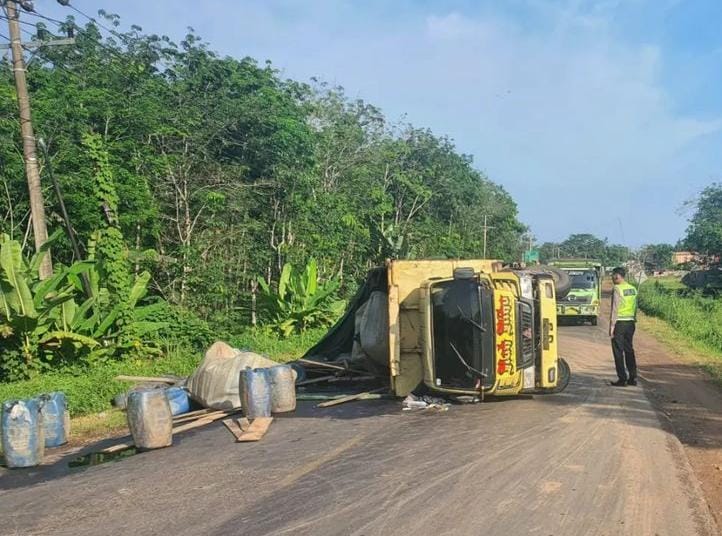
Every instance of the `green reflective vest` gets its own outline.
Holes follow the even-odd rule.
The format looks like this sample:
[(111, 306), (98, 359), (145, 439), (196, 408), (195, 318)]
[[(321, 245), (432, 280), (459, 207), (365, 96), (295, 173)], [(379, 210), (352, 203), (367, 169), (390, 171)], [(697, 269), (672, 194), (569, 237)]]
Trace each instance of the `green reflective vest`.
[(617, 320), (620, 321), (636, 320), (637, 302), (637, 289), (627, 282), (623, 282), (615, 286), (615, 289), (618, 290), (618, 297), (620, 300), (617, 310)]

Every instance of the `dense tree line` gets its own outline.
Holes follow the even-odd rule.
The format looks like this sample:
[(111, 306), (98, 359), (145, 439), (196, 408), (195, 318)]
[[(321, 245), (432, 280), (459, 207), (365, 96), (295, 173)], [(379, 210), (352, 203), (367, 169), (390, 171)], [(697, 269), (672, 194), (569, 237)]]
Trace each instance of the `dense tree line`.
[(588, 233), (572, 234), (562, 242), (545, 242), (540, 247), (540, 258), (543, 263), (560, 258), (568, 258), (591, 259), (600, 261), (606, 266), (621, 264), (631, 258), (631, 251), (626, 246), (608, 243), (607, 239), (602, 239)]
[[(152, 293), (201, 315), (248, 322), (251, 297), (261, 278), (275, 283), (286, 262), (302, 265), (311, 257), (317, 259), (321, 277), (340, 279), (342, 291), (350, 292), (368, 269), (390, 257), (480, 257), (484, 214), (493, 230), (489, 235), (488, 254), (495, 258), (517, 259), (524, 226), (518, 221), (516, 205), (506, 191), (474, 168), (470, 157), (458, 153), (451, 140), (408, 124), (390, 124), (379, 109), (363, 101), (348, 99), (341, 88), (282, 79), (270, 63), (218, 56), (192, 32), (177, 45), (165, 37), (145, 34), (138, 28), (104, 37), (93, 23), (80, 27), (70, 17), (63, 27), (48, 28), (58, 35), (73, 26), (77, 40), (75, 46), (42, 48), (28, 68), (36, 135), (44, 139), (79, 241), (87, 246), (96, 231), (108, 227), (108, 216), (97, 194), (97, 173), (93, 153), (107, 155), (107, 175), (117, 196), (117, 222), (131, 271), (150, 271)], [(0, 86), (0, 232), (24, 242), (28, 251), (28, 208), (14, 87), (8, 63), (3, 59)], [(48, 161), (42, 167), (50, 230), (63, 227), (58, 200), (48, 181)], [(61, 239), (52, 250), (54, 260), (68, 264), (73, 260), (71, 249)]]

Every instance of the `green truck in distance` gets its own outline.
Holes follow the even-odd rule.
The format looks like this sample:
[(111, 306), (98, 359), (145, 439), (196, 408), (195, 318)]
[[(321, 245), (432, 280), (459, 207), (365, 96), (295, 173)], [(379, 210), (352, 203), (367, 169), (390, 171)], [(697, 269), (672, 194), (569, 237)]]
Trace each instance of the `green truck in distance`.
[(588, 321), (593, 325), (597, 325), (600, 306), (603, 269), (601, 263), (593, 260), (579, 259), (558, 259), (548, 264), (566, 272), (571, 280), (571, 289), (565, 297), (557, 302), (557, 319), (571, 319), (582, 322)]

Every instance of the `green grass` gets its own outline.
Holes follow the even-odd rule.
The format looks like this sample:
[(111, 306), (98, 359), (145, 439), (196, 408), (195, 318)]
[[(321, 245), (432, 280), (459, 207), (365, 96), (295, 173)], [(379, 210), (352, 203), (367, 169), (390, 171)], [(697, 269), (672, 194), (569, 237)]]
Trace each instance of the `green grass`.
[[(639, 306), (643, 312), (664, 322), (673, 329), (665, 331), (673, 333), (677, 343), (681, 341), (688, 347), (701, 353), (702, 357), (701, 364), (715, 376), (718, 380), (722, 379), (722, 300), (689, 291), (677, 281), (669, 280), (665, 281), (649, 280), (641, 286), (639, 296)], [(666, 330), (659, 326), (649, 325), (654, 331), (661, 333)]]
[[(111, 410), (111, 401), (114, 396), (128, 390), (133, 384), (117, 381), (113, 378), (119, 374), (142, 376), (168, 374), (187, 376), (197, 367), (202, 358), (202, 352), (197, 352), (181, 347), (173, 347), (168, 350), (164, 357), (129, 360), (99, 364), (89, 369), (52, 372), (19, 382), (0, 384), (0, 401), (19, 398), (26, 398), (53, 391), (61, 391), (66, 394), (71, 415), (75, 417)], [(325, 334), (326, 329), (316, 329), (282, 339), (275, 335), (259, 330), (249, 330), (230, 338), (229, 342), (232, 346), (260, 353), (280, 362), (284, 362), (299, 357)]]
[(266, 355), (279, 362), (286, 362), (300, 357), (315, 344), (328, 332), (328, 328), (314, 328), (299, 334), (294, 334), (286, 338), (282, 338), (274, 333), (269, 333), (259, 329), (255, 330), (250, 329), (236, 336), (232, 336), (228, 342), (233, 346), (237, 348), (249, 350)]
[(687, 287), (682, 283), (680, 278), (676, 276), (663, 276), (652, 279), (645, 281), (645, 288), (647, 285), (652, 286), (654, 282), (657, 282), (663, 289), (676, 291), (681, 290), (687, 289)]
[(42, 393), (60, 390), (66, 394), (71, 415), (75, 416), (104, 411), (111, 408), (110, 402), (114, 396), (127, 390), (131, 384), (114, 380), (114, 377), (121, 374), (146, 376), (151, 375), (166, 374), (188, 375), (197, 365), (201, 356), (179, 349), (173, 349), (166, 357), (130, 360), (98, 364), (91, 368), (46, 373), (23, 381), (0, 384), (0, 400), (32, 397)]

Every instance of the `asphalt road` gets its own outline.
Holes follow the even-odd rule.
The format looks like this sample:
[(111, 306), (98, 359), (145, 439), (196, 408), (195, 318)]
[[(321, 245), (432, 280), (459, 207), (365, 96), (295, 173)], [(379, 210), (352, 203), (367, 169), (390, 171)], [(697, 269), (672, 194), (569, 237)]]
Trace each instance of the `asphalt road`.
[(430, 535), (705, 535), (718, 533), (678, 439), (666, 430), (642, 387), (612, 388), (606, 382), (614, 376), (608, 342), (601, 327), (562, 327), (561, 352), (571, 364), (573, 377), (569, 389), (561, 394), (452, 407), (449, 411), (402, 412), (397, 401), (368, 401), (320, 410), (307, 403), (294, 415), (277, 419), (264, 439), (256, 444), (236, 444), (220, 423), (179, 437), (172, 448), (134, 456), (123, 461), (69, 472), (60, 463), (53, 470), (0, 472), (0, 534), (99, 534), (388, 535), (401, 534)]

